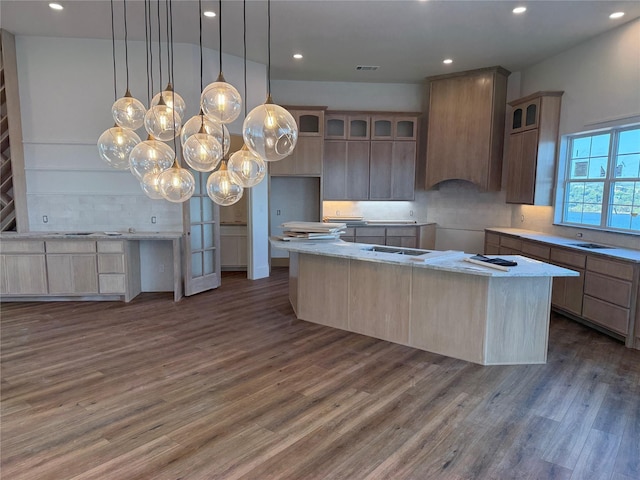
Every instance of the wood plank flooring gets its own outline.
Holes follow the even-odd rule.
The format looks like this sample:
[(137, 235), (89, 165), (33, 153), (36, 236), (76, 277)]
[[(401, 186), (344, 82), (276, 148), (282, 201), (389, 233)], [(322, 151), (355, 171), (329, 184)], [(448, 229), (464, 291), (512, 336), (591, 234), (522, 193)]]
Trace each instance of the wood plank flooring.
[(553, 313), (547, 365), (485, 367), (297, 320), (288, 302), (287, 269), (276, 269), (270, 278), (249, 282), (243, 274), (225, 273), (222, 288), (174, 303), (170, 294), (142, 294), (129, 304), (114, 302), (5, 303), (1, 305), (1, 478), (9, 480), (262, 479), (444, 479), (574, 479), (621, 480), (640, 479), (640, 352)]

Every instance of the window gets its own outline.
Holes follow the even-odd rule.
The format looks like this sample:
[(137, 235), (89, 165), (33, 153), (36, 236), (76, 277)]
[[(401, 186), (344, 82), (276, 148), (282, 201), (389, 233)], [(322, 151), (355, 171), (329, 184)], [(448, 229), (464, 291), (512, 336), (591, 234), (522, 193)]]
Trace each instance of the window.
[(568, 138), (567, 158), (564, 174), (561, 223), (569, 225), (587, 226), (609, 230), (640, 233), (640, 126), (636, 125), (631, 127), (617, 128), (602, 132), (575, 135)]

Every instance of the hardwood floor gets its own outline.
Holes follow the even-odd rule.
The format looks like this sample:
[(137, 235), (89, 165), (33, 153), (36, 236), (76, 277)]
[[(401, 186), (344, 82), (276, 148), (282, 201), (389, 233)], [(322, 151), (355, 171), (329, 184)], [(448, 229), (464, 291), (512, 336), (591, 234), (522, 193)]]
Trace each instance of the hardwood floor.
[(77, 479), (260, 479), (574, 479), (621, 480), (640, 479), (640, 351), (626, 349), (621, 343), (557, 315), (553, 314), (547, 365), (485, 367), (297, 320), (288, 304), (287, 269), (276, 269), (269, 279), (248, 282), (241, 274), (225, 274), (222, 288), (174, 303), (170, 294), (142, 294), (129, 304), (105, 302), (4, 303), (1, 307), (1, 477), (8, 480)]

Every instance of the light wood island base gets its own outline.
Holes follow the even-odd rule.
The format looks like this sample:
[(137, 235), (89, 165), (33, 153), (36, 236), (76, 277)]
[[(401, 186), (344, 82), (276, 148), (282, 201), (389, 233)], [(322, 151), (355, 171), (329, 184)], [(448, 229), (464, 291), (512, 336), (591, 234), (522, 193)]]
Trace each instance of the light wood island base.
[(365, 261), (290, 251), (290, 300), (298, 318), (304, 320), (353, 332), (484, 365), (519, 364), (538, 364), (546, 362), (549, 324), (552, 277), (494, 277), (419, 268), (413, 266)]

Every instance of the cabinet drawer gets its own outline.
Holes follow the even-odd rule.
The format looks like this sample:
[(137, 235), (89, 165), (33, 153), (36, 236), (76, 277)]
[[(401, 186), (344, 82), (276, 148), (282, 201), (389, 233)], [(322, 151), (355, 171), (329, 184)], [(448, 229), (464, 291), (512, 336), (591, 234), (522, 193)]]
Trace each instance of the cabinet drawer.
[(344, 236), (355, 236), (355, 228), (353, 227), (347, 227), (345, 230)]
[(98, 273), (125, 273), (125, 262), (124, 255), (120, 254), (98, 254)]
[(587, 270), (604, 274), (613, 277), (629, 281), (633, 281), (633, 265), (627, 263), (614, 261), (591, 256), (587, 256)]
[(631, 303), (631, 283), (623, 280), (616, 279), (588, 271), (586, 271), (585, 278), (584, 293), (591, 296), (614, 304), (622, 307), (629, 308)]
[(522, 252), (524, 255), (546, 260), (548, 260), (550, 256), (550, 247), (536, 243), (527, 241), (522, 241)]
[(9, 240), (3, 240), (0, 244), (0, 251), (3, 253), (44, 253), (44, 241), (26, 240), (17, 241)]
[(414, 236), (405, 237), (407, 236), (399, 237), (401, 236), (393, 236), (391, 237), (387, 236), (386, 241), (386, 245), (391, 246), (403, 247), (410, 248), (417, 248), (417, 238)]
[(100, 253), (124, 253), (124, 241), (97, 241), (97, 251)]
[(386, 227), (386, 236), (398, 236), (402, 237), (402, 236), (406, 237), (417, 236), (417, 227)]
[(383, 236), (357, 236), (356, 238), (356, 242), (359, 243), (371, 244), (378, 245), (384, 245), (385, 243), (385, 237)]
[(629, 309), (622, 308), (592, 297), (585, 295), (583, 301), (583, 309), (582, 316), (586, 319), (613, 331), (626, 336), (628, 334), (630, 313)]
[(96, 252), (96, 241), (72, 240), (60, 239), (62, 240), (46, 240), (46, 249), (47, 253), (92, 253)]
[(384, 237), (385, 233), (385, 227), (356, 227), (355, 234), (357, 237), (362, 236), (380, 236)]
[(485, 243), (491, 243), (489, 244), (499, 245), (500, 243), (500, 235), (495, 233), (489, 232), (485, 232)]
[(551, 248), (550, 255), (550, 259), (554, 262), (558, 262), (566, 265), (573, 266), (580, 268), (585, 268), (586, 259), (586, 255), (562, 249), (555, 248)]
[(522, 240), (518, 238), (509, 237), (505, 236), (501, 236), (500, 241), (500, 246), (520, 252), (522, 248)]
[(124, 275), (116, 274), (99, 274), (99, 289), (101, 294), (124, 294), (126, 290), (126, 284)]

